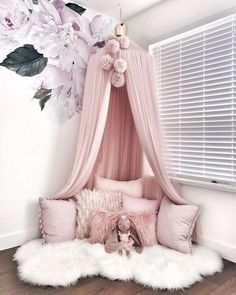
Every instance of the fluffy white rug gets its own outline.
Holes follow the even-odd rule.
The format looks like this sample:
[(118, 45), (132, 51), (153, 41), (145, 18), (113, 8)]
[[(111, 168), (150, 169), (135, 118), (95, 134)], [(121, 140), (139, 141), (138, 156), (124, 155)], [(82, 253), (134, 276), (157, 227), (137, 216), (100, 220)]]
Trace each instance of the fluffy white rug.
[(220, 272), (222, 268), (222, 259), (214, 252), (204, 247), (196, 246), (193, 249), (193, 255), (189, 255), (183, 254), (159, 245), (147, 248), (146, 247), (140, 255), (133, 250), (129, 259), (125, 256), (120, 256), (116, 253), (108, 254), (104, 251), (103, 245), (97, 244), (91, 245), (85, 240), (76, 240), (69, 242), (42, 245), (42, 240), (34, 240), (24, 245), (18, 249), (14, 257), (18, 264), (18, 274), (21, 280), (37, 285), (68, 286), (76, 283), (78, 279), (83, 277), (100, 275), (112, 280), (134, 280), (140, 284), (154, 288), (166, 289), (178, 289), (188, 287), (195, 282), (200, 281), (203, 276), (211, 275), (216, 272)]

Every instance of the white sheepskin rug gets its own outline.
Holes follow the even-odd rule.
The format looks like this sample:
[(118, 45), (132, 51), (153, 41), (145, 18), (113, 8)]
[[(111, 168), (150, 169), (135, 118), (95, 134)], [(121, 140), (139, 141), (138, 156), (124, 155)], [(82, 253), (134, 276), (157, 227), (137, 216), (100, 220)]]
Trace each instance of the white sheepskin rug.
[(222, 259), (213, 251), (204, 247), (196, 246), (193, 247), (193, 255), (183, 254), (159, 245), (145, 248), (140, 255), (134, 251), (131, 253), (131, 257), (121, 256), (117, 253), (107, 254), (104, 250), (103, 245), (97, 244), (90, 245), (86, 240), (77, 240), (55, 244), (42, 244), (42, 240), (34, 240), (20, 247), (16, 252), (14, 258), (18, 264), (18, 274), (21, 280), (36, 285), (62, 286), (66, 287), (76, 283), (78, 279), (83, 277), (100, 275), (112, 280), (133, 280), (145, 286), (162, 289), (176, 289), (185, 288), (196, 282), (201, 280), (203, 276), (211, 275), (222, 270)]

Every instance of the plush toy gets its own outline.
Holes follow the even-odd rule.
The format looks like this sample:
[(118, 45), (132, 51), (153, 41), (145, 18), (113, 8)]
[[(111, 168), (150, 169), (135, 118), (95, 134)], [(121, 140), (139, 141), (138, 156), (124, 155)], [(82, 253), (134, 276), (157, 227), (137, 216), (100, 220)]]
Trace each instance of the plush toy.
[(131, 223), (130, 219), (125, 215), (122, 215), (118, 221), (118, 239), (119, 243), (118, 248), (118, 253), (121, 255), (125, 254), (130, 257), (130, 253), (132, 248), (134, 244), (134, 240), (131, 237), (130, 231)]
[(120, 255), (127, 254), (125, 255), (130, 256), (131, 249), (134, 248), (137, 252), (141, 252), (143, 248), (142, 241), (141, 243), (142, 238), (140, 237), (136, 228), (133, 222), (129, 219), (128, 215), (124, 214), (122, 214), (117, 220), (115, 224), (113, 224), (110, 230), (105, 239), (105, 251), (109, 253), (116, 252), (117, 250)]

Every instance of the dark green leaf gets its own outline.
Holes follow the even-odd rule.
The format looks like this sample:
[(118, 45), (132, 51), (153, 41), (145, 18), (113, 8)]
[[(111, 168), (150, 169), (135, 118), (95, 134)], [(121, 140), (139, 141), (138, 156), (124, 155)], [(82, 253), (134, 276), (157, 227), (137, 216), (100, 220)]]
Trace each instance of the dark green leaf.
[(39, 104), (42, 112), (43, 108), (44, 109), (46, 102), (50, 99), (52, 92), (51, 94), (52, 90), (51, 89), (47, 89), (41, 88), (35, 93), (33, 98), (38, 99), (39, 99)]
[(46, 102), (50, 99), (51, 95), (51, 94), (47, 96), (46, 96), (42, 99), (39, 100), (39, 104), (42, 112), (43, 108), (44, 109)]
[(93, 45), (96, 47), (103, 48), (105, 44), (105, 41), (104, 40), (102, 41), (97, 42)]
[(42, 72), (45, 67), (46, 67), (48, 59), (43, 56), (42, 54), (38, 53), (36, 49), (31, 45), (26, 44), (22, 47), (20, 47), (14, 50), (14, 51), (7, 55), (6, 59), (1, 63), (0, 62), (0, 66), (3, 66), (13, 71), (22, 76), (30, 76), (28, 77), (34, 76)]
[(81, 6), (78, 5), (74, 3), (67, 3), (66, 6), (74, 11), (80, 15), (81, 15), (87, 10)]
[(51, 91), (53, 90), (49, 89), (41, 88), (35, 93), (33, 98), (36, 99), (41, 99), (50, 94), (51, 94)]

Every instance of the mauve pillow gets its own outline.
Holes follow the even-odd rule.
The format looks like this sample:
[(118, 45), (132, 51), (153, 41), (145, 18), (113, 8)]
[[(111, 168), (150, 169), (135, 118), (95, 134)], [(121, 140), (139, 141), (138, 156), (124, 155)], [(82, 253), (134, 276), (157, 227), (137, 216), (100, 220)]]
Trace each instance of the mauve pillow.
[(143, 189), (142, 180), (141, 178), (136, 180), (124, 181), (118, 181), (105, 178), (96, 175), (95, 180), (95, 188), (99, 190), (112, 191), (118, 191), (123, 193), (135, 197), (142, 197), (142, 193)]
[[(114, 227), (114, 224), (116, 224), (120, 216), (125, 213), (120, 212), (116, 212), (101, 210), (97, 211), (94, 211), (92, 215), (90, 225), (91, 229), (90, 234), (90, 243), (99, 243), (104, 244), (104, 240), (108, 233), (110, 229)], [(137, 230), (141, 238), (141, 242), (143, 246), (152, 246), (157, 244), (156, 231), (156, 224), (157, 220), (155, 212), (142, 212), (138, 213), (127, 213), (129, 218), (134, 223)]]
[(76, 223), (76, 209), (75, 204), (73, 200), (53, 200), (41, 198), (39, 199), (40, 211), (40, 227), (43, 238), (45, 242), (50, 243), (61, 242), (75, 239)]
[(174, 203), (168, 198), (164, 197), (162, 200), (157, 220), (157, 239), (159, 243), (163, 245), (176, 250), (183, 253), (192, 253), (192, 236), (195, 225), (200, 211), (200, 207), (196, 205), (178, 205)]
[(150, 200), (143, 198), (137, 198), (123, 194), (123, 203), (122, 208), (124, 212), (139, 212), (152, 211), (156, 212), (158, 209), (158, 201), (156, 200)]

